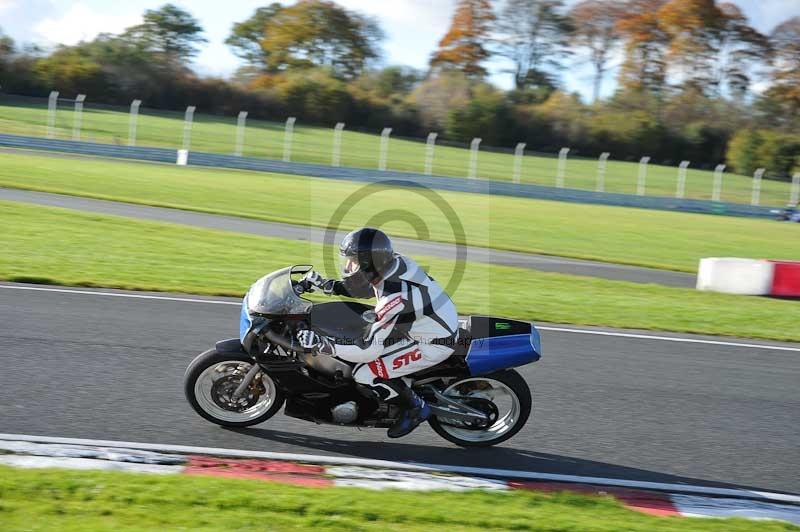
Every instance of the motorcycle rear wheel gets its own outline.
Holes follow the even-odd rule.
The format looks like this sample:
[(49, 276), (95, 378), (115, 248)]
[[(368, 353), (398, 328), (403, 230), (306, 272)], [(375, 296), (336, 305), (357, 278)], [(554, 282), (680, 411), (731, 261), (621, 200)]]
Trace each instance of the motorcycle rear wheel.
[(453, 397), (466, 396), (490, 399), (498, 408), (499, 414), (491, 426), (483, 430), (462, 428), (447, 424), (433, 417), (428, 421), (432, 429), (443, 438), (462, 447), (490, 447), (505, 441), (517, 434), (526, 424), (532, 409), (532, 398), (529, 386), (519, 373), (511, 369), (486, 375), (464, 378), (450, 385), (442, 393)]
[(240, 398), (238, 404), (233, 403), (230, 394), (242, 380), (254, 363), (251, 357), (243, 353), (219, 353), (214, 348), (197, 356), (190, 364), (185, 372), (184, 383), (185, 396), (192, 407), (200, 416), (218, 425), (228, 427), (248, 427), (266, 421), (279, 411), (285, 400), (284, 395), (270, 376), (262, 371), (255, 377), (261, 381), (253, 383), (260, 388), (257, 396), (252, 387), (244, 397)]

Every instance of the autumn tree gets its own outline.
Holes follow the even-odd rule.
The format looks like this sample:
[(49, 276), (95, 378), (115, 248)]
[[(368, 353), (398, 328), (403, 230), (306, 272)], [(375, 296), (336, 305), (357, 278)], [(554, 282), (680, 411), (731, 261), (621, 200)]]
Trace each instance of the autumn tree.
[(3, 34), (2, 29), (0, 29), (0, 77), (5, 78), (6, 76), (7, 64), (10, 63), (15, 47), (13, 39)]
[(524, 89), (528, 87), (555, 86), (552, 71), (560, 68), (560, 61), (568, 52), (568, 38), (571, 28), (570, 20), (563, 14), (564, 0), (508, 0), (498, 19), (497, 28), (499, 34), (498, 41), (500, 53), (514, 64), (514, 80), (516, 89)]
[(487, 83), (473, 84), (470, 101), (466, 105), (452, 108), (447, 116), (445, 133), (449, 139), (464, 142), (468, 142), (477, 137), (481, 137), (487, 145), (501, 145), (520, 140), (514, 129), (513, 113), (507, 103), (503, 93)]
[(139, 41), (148, 52), (160, 54), (173, 63), (183, 61), (197, 54), (197, 45), (208, 41), (202, 36), (203, 30), (198, 21), (188, 12), (172, 4), (166, 4), (159, 9), (145, 11), (142, 24), (129, 28), (126, 32), (127, 39)]
[(788, 19), (776, 27), (772, 32), (770, 37), (774, 53), (774, 66), (772, 74), (773, 85), (767, 90), (767, 96), (776, 103), (783, 112), (788, 124), (794, 124), (794, 129), (800, 129), (800, 16)]
[(619, 21), (618, 26), (624, 41), (625, 58), (620, 71), (620, 84), (623, 89), (637, 92), (646, 91), (660, 98), (666, 85), (666, 54), (670, 39), (659, 22), (658, 11), (668, 0), (629, 0), (624, 6), (624, 12)]
[(471, 86), (475, 82), (466, 77), (465, 73), (455, 70), (443, 71), (435, 76), (431, 76), (415, 88), (410, 97), (411, 103), (417, 108), (421, 124), (424, 129), (430, 131), (443, 131), (446, 126), (447, 119), (452, 110), (465, 106), (469, 102), (471, 95)]
[(733, 4), (716, 5), (715, 0), (670, 0), (658, 10), (659, 24), (670, 39), (667, 56), (671, 66), (684, 88), (718, 96), (725, 87), (738, 94), (743, 94), (750, 84), (749, 68), (766, 57), (768, 49), (766, 38), (751, 27), (739, 9)]
[(486, 47), (491, 31), (491, 25), (495, 19), (489, 0), (459, 0), (450, 28), (440, 42), (430, 61), (431, 69), (435, 71), (448, 70), (461, 70), (468, 78), (482, 78), (488, 73), (482, 63), (488, 58), (490, 54)]
[(268, 24), (284, 7), (280, 4), (275, 2), (270, 5), (258, 8), (251, 17), (241, 22), (234, 23), (231, 33), (225, 41), (233, 50), (235, 54), (246, 61), (249, 65), (263, 69), (267, 66), (266, 53), (261, 44), (265, 36), (265, 30)]
[(714, 81), (709, 62), (717, 56), (714, 47), (714, 34), (717, 30), (718, 19), (720, 14), (714, 0), (670, 0), (658, 10), (659, 25), (669, 38), (667, 57), (671, 71), (677, 78), (682, 80), (684, 87), (694, 89), (701, 92)]
[(370, 71), (359, 77), (353, 85), (359, 89), (380, 99), (402, 98), (408, 95), (424, 78), (424, 74), (418, 70), (411, 67), (394, 65), (377, 70)]
[(11, 55), (14, 51), (14, 42), (11, 37), (7, 36), (3, 33), (2, 29), (0, 29), (0, 60), (1, 60)]
[(383, 37), (383, 32), (374, 20), (343, 8), (335, 3), (327, 0), (302, 0), (293, 5), (279, 10), (266, 23), (260, 43), (263, 61), (268, 71), (279, 72), (294, 68), (323, 67), (328, 68), (339, 77), (351, 80), (366, 68), (370, 61), (379, 57), (379, 44)]
[(597, 101), (600, 95), (602, 82), (608, 69), (608, 65), (610, 57), (621, 37), (618, 24), (622, 11), (620, 4), (614, 0), (584, 0), (574, 6), (570, 13), (572, 19), (574, 44), (589, 51), (589, 60), (594, 70), (593, 95), (593, 100)]
[(105, 75), (101, 66), (94, 59), (83, 54), (78, 47), (59, 46), (50, 56), (38, 60), (35, 64), (35, 71), (39, 80), (46, 86), (53, 88), (57, 87), (63, 95), (69, 95), (81, 93), (92, 94), (100, 94), (107, 90), (109, 80)]
[(736, 96), (743, 96), (747, 91), (752, 83), (753, 70), (759, 67), (766, 67), (771, 53), (771, 49), (768, 38), (750, 26), (747, 19), (740, 9), (732, 3), (724, 3), (719, 5), (720, 16), (718, 20), (717, 30), (714, 35), (717, 54), (716, 60), (711, 62), (711, 66), (714, 71), (712, 93), (717, 96), (726, 93)]

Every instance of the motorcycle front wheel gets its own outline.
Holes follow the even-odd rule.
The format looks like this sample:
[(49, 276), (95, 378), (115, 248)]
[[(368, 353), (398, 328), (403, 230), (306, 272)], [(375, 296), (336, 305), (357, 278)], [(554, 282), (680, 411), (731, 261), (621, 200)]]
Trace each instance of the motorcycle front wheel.
[(220, 353), (212, 349), (201, 354), (192, 361), (186, 371), (184, 379), (184, 392), (189, 403), (200, 416), (213, 423), (227, 427), (246, 427), (261, 423), (272, 417), (283, 405), (285, 397), (272, 378), (265, 371), (259, 371), (252, 382), (240, 397), (234, 397), (234, 393), (252, 367), (255, 362), (247, 354)]
[(475, 398), (491, 401), (497, 411), (491, 413), (494, 419), (489, 427), (479, 428), (451, 423), (433, 417), (428, 421), (434, 431), (445, 439), (462, 447), (489, 447), (510, 439), (523, 428), (529, 417), (532, 409), (532, 398), (528, 383), (513, 369), (482, 376), (465, 378), (451, 384), (441, 393), (454, 399), (463, 398)]

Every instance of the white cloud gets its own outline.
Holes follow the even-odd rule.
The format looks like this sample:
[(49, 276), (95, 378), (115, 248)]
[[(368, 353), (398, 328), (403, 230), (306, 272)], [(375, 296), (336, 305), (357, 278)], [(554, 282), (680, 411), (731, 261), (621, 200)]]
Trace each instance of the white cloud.
[(337, 2), (347, 8), (377, 18), (388, 37), (384, 46), (386, 63), (391, 64), (402, 64), (423, 68), (427, 66), (428, 58), (447, 29), (454, 10), (455, 0), (404, 0), (386, 1), (364, 0), (337, 0)]
[(101, 13), (91, 9), (85, 3), (75, 3), (62, 14), (56, 17), (47, 17), (36, 24), (33, 29), (37, 36), (50, 43), (73, 45), (83, 40), (91, 40), (100, 33), (118, 33), (131, 26), (141, 22), (141, 15), (130, 13), (123, 14)]
[(15, 6), (16, 2), (16, 0), (0, 0), (0, 13), (1, 13)]

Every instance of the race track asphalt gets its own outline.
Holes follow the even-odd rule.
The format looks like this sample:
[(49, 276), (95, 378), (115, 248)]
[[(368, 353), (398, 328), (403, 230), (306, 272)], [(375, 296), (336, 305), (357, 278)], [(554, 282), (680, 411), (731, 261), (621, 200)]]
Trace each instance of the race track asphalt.
[[(303, 226), (157, 207), (16, 189), (0, 188), (0, 200), (14, 201), (164, 222), (271, 237), (324, 243), (326, 230)], [(695, 274), (617, 264), (509, 251), (471, 246), (467, 247), (467, 260), (526, 269), (586, 276), (639, 283), (650, 283), (673, 287), (694, 288), (696, 278)], [(451, 259), (455, 256), (455, 246), (436, 242), (396, 238), (392, 240), (397, 250), (408, 255), (433, 257)], [(339, 242), (344, 233), (333, 234), (332, 242)]]
[[(225, 430), (203, 420), (192, 411), (182, 395), (183, 370), (196, 354), (212, 346), (215, 340), (237, 336), (239, 305), (108, 296), (65, 292), (18, 289), (27, 285), (0, 286), (0, 432), (219, 447), (480, 466), (655, 481), (726, 484), (800, 493), (800, 395), (800, 345), (747, 341), (755, 344), (793, 347), (796, 351), (694, 343), (544, 330), (543, 334), (544, 358), (520, 370), (534, 390), (534, 414), (527, 427), (512, 440), (494, 449), (462, 450), (442, 440), (426, 426), (399, 442), (388, 440), (381, 429), (363, 430), (315, 425), (278, 415), (263, 425), (239, 431)], [(705, 337), (670, 335), (693, 339)]]

